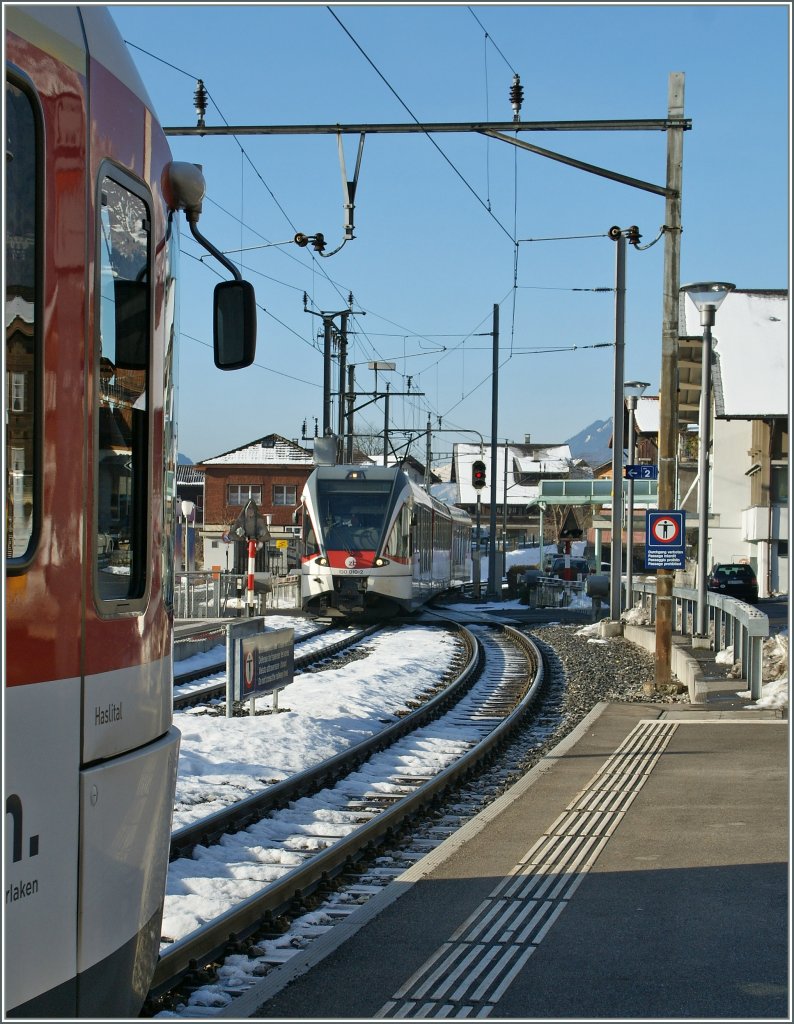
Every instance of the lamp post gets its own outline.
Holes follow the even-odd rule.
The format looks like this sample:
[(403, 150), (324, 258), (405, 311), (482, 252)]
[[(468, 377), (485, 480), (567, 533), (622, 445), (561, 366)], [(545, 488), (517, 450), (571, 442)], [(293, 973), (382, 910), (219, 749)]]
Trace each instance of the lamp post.
[[(631, 475), (627, 482), (627, 521), (626, 544), (626, 607), (630, 608), (632, 599), (633, 569), (634, 497), (634, 479)], [(629, 414), (628, 453), (629, 465), (633, 465), (635, 457), (635, 413), (638, 399), (645, 391), (649, 385), (647, 382), (635, 381), (624, 382), (624, 394)]]
[(184, 548), (184, 570), (187, 574), (189, 568), (188, 551), (188, 523), (190, 518), (193, 514), (195, 506), (193, 501), (189, 500), (182, 500), (181, 504), (181, 508), (184, 519), (183, 546)]
[(715, 322), (715, 314), (727, 295), (736, 286), (723, 282), (699, 282), (681, 286), (680, 292), (689, 295), (700, 313), (700, 320), (703, 331), (701, 391), (699, 411), (698, 496), (698, 514), (699, 522), (698, 545), (696, 637), (707, 637), (707, 610), (706, 587), (708, 536), (708, 492), (709, 472), (708, 451), (710, 444), (712, 328)]

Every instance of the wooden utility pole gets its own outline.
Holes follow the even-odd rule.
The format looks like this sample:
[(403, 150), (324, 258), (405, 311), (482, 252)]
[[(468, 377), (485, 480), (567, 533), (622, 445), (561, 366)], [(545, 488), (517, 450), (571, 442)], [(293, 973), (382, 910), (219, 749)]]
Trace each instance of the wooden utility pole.
[[(680, 121), (667, 130), (667, 154), (663, 288), (662, 354), (659, 403), (660, 413), (658, 457), (658, 509), (675, 509), (678, 425), (677, 404), (677, 388), (678, 364), (677, 356), (680, 271), (682, 165), (683, 157), (683, 127)], [(657, 690), (669, 687), (671, 678), (672, 627), (674, 570), (658, 569), (656, 586), (655, 683)], [(682, 118), (684, 109), (684, 72), (669, 75), (668, 94), (668, 116), (672, 125), (674, 119)]]

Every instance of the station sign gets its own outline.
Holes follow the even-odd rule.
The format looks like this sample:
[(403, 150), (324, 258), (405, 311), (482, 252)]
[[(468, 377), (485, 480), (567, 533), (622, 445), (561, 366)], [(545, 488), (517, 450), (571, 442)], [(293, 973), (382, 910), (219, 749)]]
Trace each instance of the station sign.
[(234, 699), (240, 701), (248, 698), (273, 692), (282, 688), (292, 682), (294, 673), (294, 628), (270, 631), (239, 639), (239, 672), (235, 674), (235, 688)]
[(636, 465), (626, 465), (624, 468), (626, 479), (637, 480), (654, 480), (658, 479), (658, 465), (638, 464)]
[(681, 569), (685, 567), (685, 512), (681, 510), (646, 510), (646, 539), (645, 568), (650, 569)]

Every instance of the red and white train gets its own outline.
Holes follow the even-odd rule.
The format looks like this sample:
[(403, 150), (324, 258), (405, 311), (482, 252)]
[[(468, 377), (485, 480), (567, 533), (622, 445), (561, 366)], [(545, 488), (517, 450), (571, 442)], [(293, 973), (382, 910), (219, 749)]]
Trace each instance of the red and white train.
[[(6, 628), (3, 750), (5, 798), (4, 1008), (6, 1017), (124, 1017), (138, 1015), (158, 957), (179, 741), (172, 723), (172, 617), (176, 434), (174, 395), (176, 328), (177, 211), (184, 209), (194, 235), (205, 184), (194, 165), (176, 164), (127, 49), (106, 9), (94, 7), (4, 5), (6, 54), (5, 347), (6, 393), (5, 506)], [(253, 359), (255, 324), (252, 291), (236, 274), (215, 295), (216, 364), (223, 369), (246, 365)]]
[(302, 609), (322, 615), (356, 617), (389, 615), (399, 611), (412, 612), (440, 592), (462, 585), (471, 579), (471, 519), (464, 511), (437, 500), (398, 467), (348, 466), (317, 466), (307, 481), (302, 494), (303, 517), (301, 572)]

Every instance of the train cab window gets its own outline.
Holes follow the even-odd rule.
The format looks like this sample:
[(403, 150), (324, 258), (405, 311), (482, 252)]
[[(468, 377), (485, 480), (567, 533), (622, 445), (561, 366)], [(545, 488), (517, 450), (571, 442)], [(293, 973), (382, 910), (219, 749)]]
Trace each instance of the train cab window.
[(39, 517), (41, 496), (38, 471), (38, 378), (40, 370), (40, 325), (39, 304), (41, 242), (40, 171), (40, 117), (31, 97), (24, 89), (6, 80), (5, 301), (6, 344), (5, 355), (6, 383), (6, 557), (9, 568), (22, 567), (32, 554)]
[(100, 601), (128, 601), (144, 597), (147, 581), (148, 526), (150, 522), (149, 463), (150, 283), (150, 215), (143, 199), (115, 177), (103, 177), (99, 193), (98, 313), (99, 335), (97, 376), (96, 523), (96, 594)]

